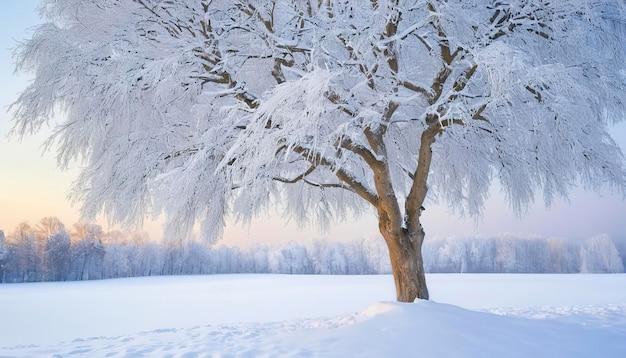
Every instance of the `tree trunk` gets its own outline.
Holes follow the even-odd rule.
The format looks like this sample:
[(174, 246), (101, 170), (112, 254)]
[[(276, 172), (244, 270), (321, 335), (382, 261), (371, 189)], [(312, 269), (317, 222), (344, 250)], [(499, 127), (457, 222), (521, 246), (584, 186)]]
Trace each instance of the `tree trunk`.
[[(413, 302), (416, 298), (421, 299), (429, 299), (429, 295), (427, 287), (421, 249), (424, 237), (424, 231), (422, 230), (418, 233), (411, 233), (405, 228), (398, 237), (384, 237), (387, 243), (397, 295), (397, 301), (402, 302)], [(383, 233), (383, 236), (390, 235), (387, 233)]]
[[(431, 146), (441, 129), (437, 122), (422, 133), (419, 152), (418, 165), (413, 176), (413, 184), (405, 202), (405, 212), (402, 218), (396, 202), (391, 203), (391, 198), (378, 208), (379, 218), (379, 228), (388, 246), (397, 294), (397, 300), (401, 302), (413, 302), (416, 298), (429, 300), (429, 295), (426, 283), (422, 252), (422, 245), (425, 237), (425, 233), (422, 227), (420, 217), (428, 189), (427, 182), (432, 156)], [(391, 194), (394, 190), (388, 190)]]
[[(420, 218), (428, 189), (427, 182), (432, 156), (431, 146), (442, 129), (436, 120), (422, 133), (417, 166), (412, 176), (413, 182), (405, 202), (404, 213), (400, 206), (394, 188), (388, 162), (375, 160), (367, 156), (374, 175), (374, 183), (377, 195), (373, 197), (367, 194), (361, 195), (377, 208), (379, 229), (387, 245), (389, 253), (397, 294), (397, 302), (413, 302), (416, 298), (423, 299), (429, 299), (421, 250), (425, 235), (421, 225)], [(384, 130), (373, 131), (366, 129), (365, 134), (375, 154), (384, 158), (388, 157), (384, 139)]]

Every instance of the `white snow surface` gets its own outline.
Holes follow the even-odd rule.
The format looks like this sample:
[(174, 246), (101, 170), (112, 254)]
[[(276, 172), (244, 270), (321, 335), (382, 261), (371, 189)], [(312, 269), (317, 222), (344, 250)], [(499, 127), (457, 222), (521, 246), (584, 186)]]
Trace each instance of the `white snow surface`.
[(0, 357), (362, 357), (626, 357), (626, 275), (431, 274), (427, 276), (432, 300), (405, 304), (395, 302), (392, 276), (218, 275), (138, 278), (80, 282), (17, 284), (0, 284)]

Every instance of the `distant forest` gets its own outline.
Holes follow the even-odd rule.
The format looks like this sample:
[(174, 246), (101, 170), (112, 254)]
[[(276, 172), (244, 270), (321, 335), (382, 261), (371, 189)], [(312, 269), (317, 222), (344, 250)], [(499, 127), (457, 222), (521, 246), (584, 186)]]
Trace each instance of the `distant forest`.
[[(386, 247), (379, 237), (371, 237), (349, 242), (315, 241), (309, 243), (287, 242), (246, 247), (211, 246), (197, 240), (176, 240), (161, 242), (151, 240), (146, 233), (127, 233), (119, 231), (104, 232), (99, 225), (79, 223), (68, 229), (56, 217), (43, 218), (38, 225), (20, 224), (13, 232), (6, 234), (0, 229), (0, 283), (88, 280), (144, 276), (247, 273), (304, 274), (390, 274), (391, 270)], [(456, 237), (426, 241), (423, 247), (426, 271), (434, 273), (624, 273), (626, 244), (616, 246), (606, 234), (575, 242), (562, 238), (520, 237), (512, 235), (501, 235), (496, 237)]]

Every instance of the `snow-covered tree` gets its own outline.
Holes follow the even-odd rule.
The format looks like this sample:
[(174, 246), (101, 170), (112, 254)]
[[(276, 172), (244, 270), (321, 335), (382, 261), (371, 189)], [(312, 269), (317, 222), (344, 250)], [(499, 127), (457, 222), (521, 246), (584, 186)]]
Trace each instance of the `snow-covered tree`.
[(35, 230), (37, 236), (40, 241), (44, 241), (59, 232), (66, 230), (64, 225), (59, 218), (55, 217), (45, 217), (40, 220), (38, 225), (36, 225)]
[(71, 264), (72, 262), (71, 272), (75, 280), (80, 280), (99, 279), (103, 278), (103, 267), (105, 252), (103, 244), (101, 239), (103, 235), (102, 227), (98, 225), (85, 223), (78, 223), (73, 225), (73, 229), (71, 232)]
[(270, 271), (274, 273), (299, 274), (306, 274), (312, 272), (312, 264), (308, 253), (305, 247), (293, 241), (285, 245), (281, 245), (271, 251), (268, 257)]
[(0, 230), (0, 283), (4, 283), (5, 281), (5, 265), (8, 257), (9, 251), (6, 245), (6, 239), (3, 230)]
[(49, 280), (56, 281), (68, 280), (71, 260), (71, 242), (69, 233), (62, 227), (60, 230), (50, 235), (45, 242), (45, 259), (46, 271)]
[(348, 258), (345, 251), (346, 246), (344, 243), (334, 242), (330, 243), (325, 241), (317, 241), (313, 243), (315, 257), (318, 259), (314, 261), (314, 272), (317, 274), (348, 274), (348, 261), (351, 259), (355, 259), (354, 257)]
[(563, 0), (362, 0), (223, 0), (43, 0), (41, 8), (46, 22), (16, 52), (18, 70), (34, 73), (34, 80), (13, 105), (16, 135), (35, 133), (59, 112), (64, 118), (47, 144), (57, 148), (61, 167), (78, 158), (86, 163), (73, 191), (87, 220), (102, 212), (115, 222), (139, 224), (146, 215), (165, 214), (168, 236), (186, 234), (199, 221), (204, 237), (219, 238), (227, 215), (246, 220), (276, 205), (303, 224), (312, 222), (321, 226), (373, 208), (378, 217), (380, 231), (388, 247), (399, 301), (428, 298), (421, 253), (424, 236), (420, 216), (427, 194), (462, 214), (479, 216), (493, 179), (499, 181), (515, 213), (522, 213), (539, 193), (547, 205), (580, 183), (590, 189), (626, 187), (622, 153), (607, 132), (607, 126), (624, 118), (626, 102), (626, 2), (610, 0), (571, 1)]
[[(53, 280), (59, 281), (67, 277), (67, 269), (69, 261), (70, 238), (62, 222), (56, 217), (43, 217), (34, 228), (34, 232), (37, 238), (38, 244), (42, 249), (40, 258), (43, 269), (43, 274)], [(46, 280), (45, 276), (43, 279)]]
[(12, 269), (15, 272), (20, 276), (13, 279), (22, 282), (34, 282), (41, 281), (43, 277), (44, 268), (42, 264), (43, 260), (43, 249), (39, 241), (36, 236), (35, 231), (29, 224), (24, 222), (19, 224), (14, 231), (9, 237), (9, 241)]
[(623, 263), (615, 246), (607, 234), (593, 237), (584, 241), (581, 246), (580, 250), (581, 262), (580, 273), (619, 273), (624, 272), (624, 268)]

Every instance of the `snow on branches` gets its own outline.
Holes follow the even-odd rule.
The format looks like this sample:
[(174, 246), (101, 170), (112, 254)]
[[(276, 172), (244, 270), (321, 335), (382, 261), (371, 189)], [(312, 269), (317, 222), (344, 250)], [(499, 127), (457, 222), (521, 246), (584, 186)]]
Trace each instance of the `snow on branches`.
[[(626, 4), (601, 0), (583, 2), (530, 0), (496, 1), (391, 0), (352, 2), (347, 1), (183, 0), (44, 0), (41, 9), (46, 21), (16, 51), (17, 69), (35, 74), (34, 80), (13, 105), (16, 135), (35, 133), (60, 111), (64, 115), (48, 145), (57, 147), (61, 166), (80, 158), (86, 165), (75, 186), (74, 198), (83, 204), (83, 214), (89, 219), (103, 212), (113, 220), (134, 225), (145, 216), (165, 213), (172, 236), (186, 234), (200, 221), (206, 237), (217, 238), (228, 214), (246, 220), (280, 202), (285, 215), (304, 223), (325, 223), (342, 218), (349, 212), (359, 213), (373, 205), (379, 213), (390, 208), (380, 203), (392, 196), (403, 215), (419, 215), (397, 204), (413, 201), (415, 179), (425, 189), (427, 179), (430, 198), (444, 200), (460, 211), (478, 216), (493, 179), (499, 180), (515, 210), (521, 213), (540, 191), (547, 204), (580, 182), (591, 188), (626, 186), (623, 157), (607, 133), (607, 125), (624, 118), (626, 99), (626, 24)], [(432, 161), (418, 173), (421, 150), (432, 149)]]

